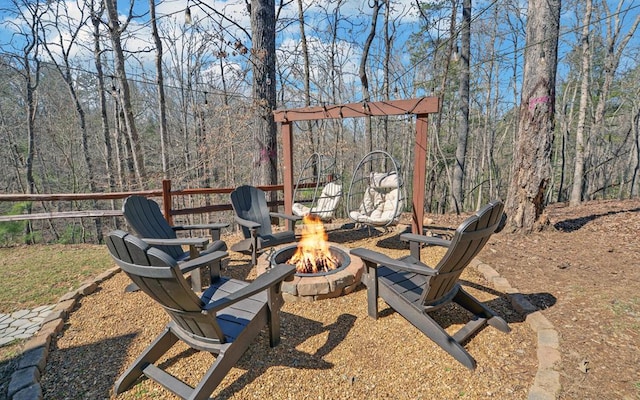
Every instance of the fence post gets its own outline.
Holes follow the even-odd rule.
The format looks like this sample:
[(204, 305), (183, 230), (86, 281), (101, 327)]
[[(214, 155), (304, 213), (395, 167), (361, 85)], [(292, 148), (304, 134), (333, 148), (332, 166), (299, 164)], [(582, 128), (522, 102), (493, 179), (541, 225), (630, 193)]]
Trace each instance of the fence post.
[(171, 185), (171, 180), (165, 178), (162, 182), (163, 211), (164, 217), (168, 221), (169, 225), (173, 225), (172, 216), (172, 208)]

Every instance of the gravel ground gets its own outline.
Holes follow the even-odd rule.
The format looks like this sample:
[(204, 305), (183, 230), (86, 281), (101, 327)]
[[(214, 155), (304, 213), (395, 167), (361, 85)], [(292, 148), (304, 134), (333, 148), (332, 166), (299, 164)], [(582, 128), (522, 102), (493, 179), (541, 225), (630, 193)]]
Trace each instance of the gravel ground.
[[(507, 335), (488, 326), (465, 345), (478, 362), (477, 370), (471, 372), (461, 365), (380, 300), (381, 317), (376, 320), (368, 317), (366, 310), (366, 291), (363, 287), (346, 296), (309, 303), (285, 303), (282, 315), (282, 339), (280, 345), (270, 349), (266, 332), (262, 332), (212, 395), (220, 399), (525, 399), (534, 379), (537, 368), (535, 334), (504, 297), (492, 290), (484, 279), (469, 267), (462, 277), (467, 290), (491, 307), (509, 322), (513, 332)], [(66, 399), (142, 399), (172, 399), (176, 397), (146, 378), (123, 394), (113, 398), (110, 391), (116, 378), (155, 337), (168, 321), (168, 316), (142, 293), (123, 293), (129, 280), (122, 272), (102, 283), (98, 291), (84, 298), (68, 319), (64, 330), (52, 343), (46, 369), (41, 381), (45, 398)], [(360, 247), (377, 248), (392, 256), (406, 253), (405, 247), (398, 239), (398, 231), (388, 233), (346, 230), (330, 231), (330, 239), (350, 248)], [(170, 371), (189, 384), (195, 385), (214, 358), (208, 353), (195, 352), (180, 343), (162, 360)], [(255, 279), (255, 270), (248, 267), (249, 258), (230, 251), (230, 262), (223, 274), (241, 279)], [(452, 333), (467, 320), (453, 305), (432, 315)], [(425, 250), (424, 259), (433, 260), (443, 254)], [(230, 244), (238, 238), (229, 236), (224, 238)]]

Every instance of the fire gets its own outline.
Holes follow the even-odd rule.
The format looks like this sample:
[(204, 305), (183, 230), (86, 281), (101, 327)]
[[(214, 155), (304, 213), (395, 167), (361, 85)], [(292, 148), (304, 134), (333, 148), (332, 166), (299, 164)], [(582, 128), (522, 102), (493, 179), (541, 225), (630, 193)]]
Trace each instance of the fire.
[(325, 272), (335, 269), (339, 267), (339, 261), (331, 253), (327, 242), (328, 236), (319, 217), (311, 214), (303, 218), (304, 225), (302, 231), (301, 239), (298, 245), (297, 250), (288, 262), (296, 266), (297, 272), (302, 273), (314, 273)]

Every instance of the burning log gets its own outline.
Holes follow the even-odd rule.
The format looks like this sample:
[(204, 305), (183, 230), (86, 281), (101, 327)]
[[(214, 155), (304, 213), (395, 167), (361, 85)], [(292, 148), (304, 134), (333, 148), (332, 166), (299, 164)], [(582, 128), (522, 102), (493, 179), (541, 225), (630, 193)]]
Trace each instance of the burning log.
[(295, 265), (298, 273), (312, 273), (327, 272), (340, 267), (340, 262), (331, 252), (327, 242), (328, 236), (319, 217), (310, 214), (304, 217), (303, 221), (304, 223), (301, 240), (295, 253), (287, 263)]

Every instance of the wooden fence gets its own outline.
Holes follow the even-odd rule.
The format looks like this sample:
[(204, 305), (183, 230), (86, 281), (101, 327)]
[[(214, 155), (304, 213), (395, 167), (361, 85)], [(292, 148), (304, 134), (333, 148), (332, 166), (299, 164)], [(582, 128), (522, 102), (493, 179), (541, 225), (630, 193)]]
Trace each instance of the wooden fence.
[[(69, 201), (92, 200), (112, 200), (123, 199), (133, 195), (139, 195), (147, 197), (162, 197), (163, 214), (170, 224), (174, 223), (172, 218), (177, 215), (185, 215), (227, 211), (232, 210), (231, 203), (216, 204), (191, 208), (173, 209), (173, 198), (177, 196), (183, 196), (213, 194), (230, 194), (235, 188), (200, 188), (176, 190), (171, 189), (171, 180), (163, 180), (161, 190), (134, 191), (128, 192), (96, 193), (50, 194), (0, 194), (0, 202), (41, 201)], [(76, 211), (50, 212), (0, 216), (0, 222), (31, 220), (40, 220), (66, 218), (90, 218), (122, 216), (122, 210), (81, 210)], [(265, 192), (283, 191), (284, 185), (257, 186)], [(284, 201), (270, 201), (269, 206), (282, 206)]]

